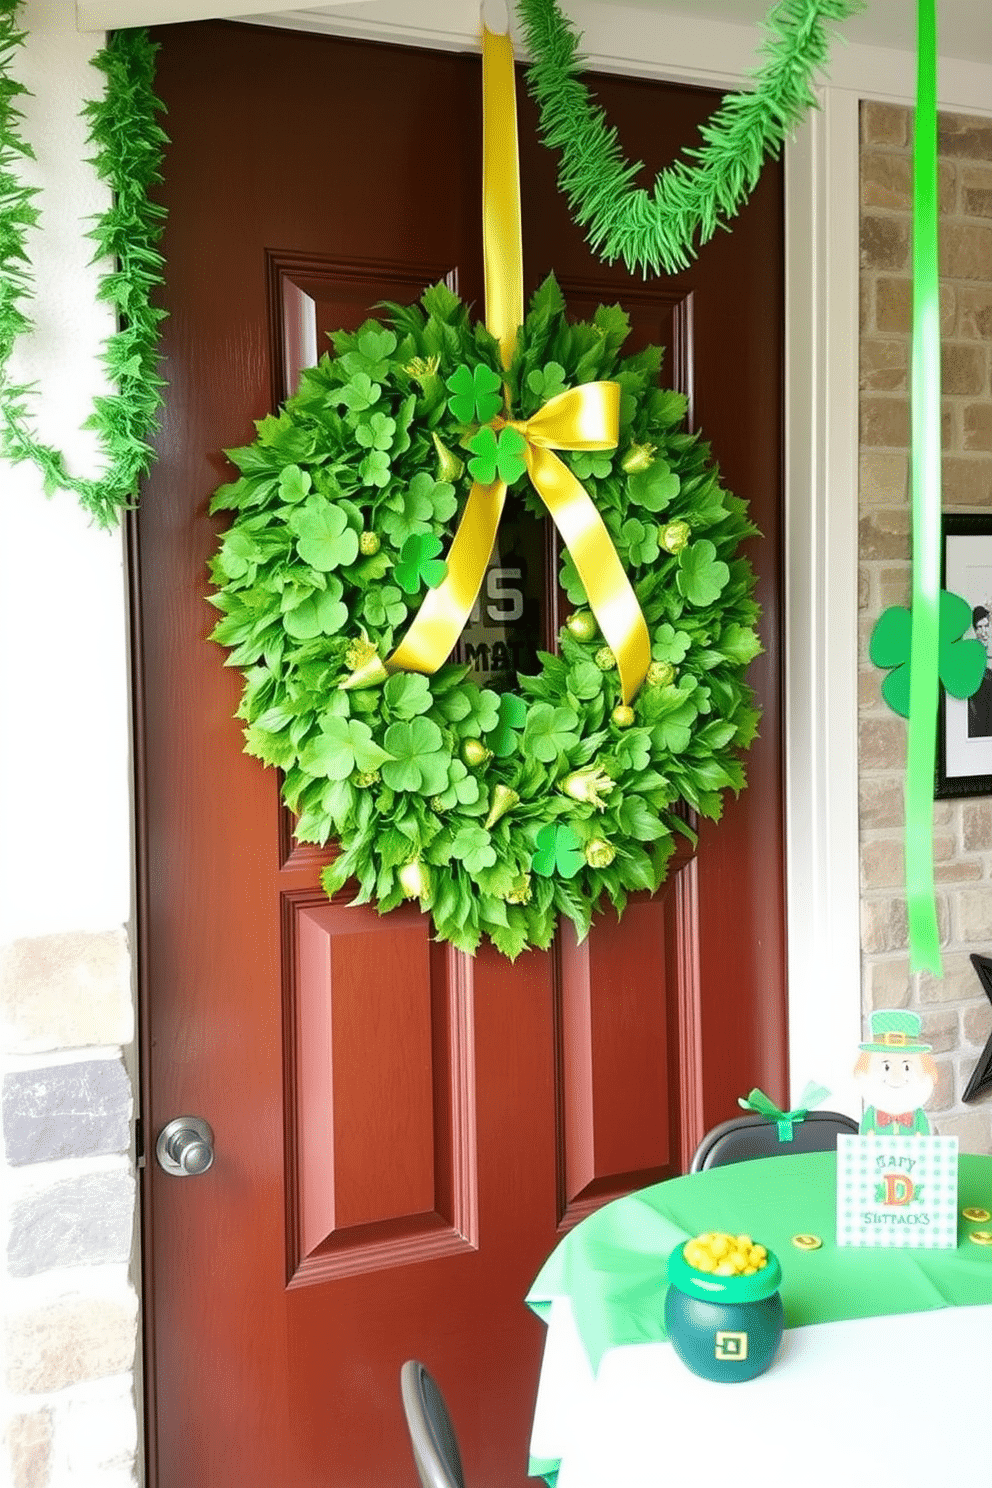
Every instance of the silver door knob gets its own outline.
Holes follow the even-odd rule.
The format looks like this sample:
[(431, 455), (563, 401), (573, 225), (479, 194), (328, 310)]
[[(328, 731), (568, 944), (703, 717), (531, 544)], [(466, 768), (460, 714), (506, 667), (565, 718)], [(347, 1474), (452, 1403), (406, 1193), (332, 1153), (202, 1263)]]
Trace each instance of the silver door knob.
[(157, 1160), (164, 1171), (176, 1176), (197, 1176), (207, 1171), (214, 1161), (213, 1133), (208, 1123), (203, 1118), (184, 1116), (170, 1121), (159, 1134), (156, 1145)]

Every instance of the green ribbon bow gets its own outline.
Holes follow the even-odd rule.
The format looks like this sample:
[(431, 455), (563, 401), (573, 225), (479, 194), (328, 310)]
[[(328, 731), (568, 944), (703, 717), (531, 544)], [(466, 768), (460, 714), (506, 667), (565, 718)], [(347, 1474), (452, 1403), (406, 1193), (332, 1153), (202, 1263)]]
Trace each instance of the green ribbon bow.
[(752, 1089), (746, 1098), (738, 1098), (738, 1104), (744, 1109), (749, 1109), (776, 1123), (780, 1142), (792, 1142), (794, 1135), (794, 1125), (804, 1120), (810, 1108), (822, 1103), (829, 1093), (828, 1089), (809, 1081), (800, 1096), (800, 1106), (787, 1112), (781, 1110), (764, 1092), (757, 1088)]

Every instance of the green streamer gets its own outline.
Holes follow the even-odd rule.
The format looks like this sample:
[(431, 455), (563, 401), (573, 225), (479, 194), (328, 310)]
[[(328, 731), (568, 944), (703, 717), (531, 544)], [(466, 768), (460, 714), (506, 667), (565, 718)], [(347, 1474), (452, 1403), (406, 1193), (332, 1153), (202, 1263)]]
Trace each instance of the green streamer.
[(938, 686), (941, 480), (940, 421), (940, 355), (936, 91), (937, 65), (935, 0), (918, 0), (918, 60), (914, 142), (913, 218), (913, 313), (911, 410), (913, 555), (912, 562), (912, 621), (906, 797), (905, 865), (911, 970), (942, 975), (933, 868), (933, 794)]
[(28, 304), (33, 295), (33, 275), (27, 246), (29, 234), (39, 224), (38, 188), (25, 186), (19, 179), (19, 163), (34, 154), (21, 132), (23, 114), (17, 103), (28, 91), (12, 77), (12, 64), (27, 35), (16, 26), (23, 0), (0, 0), (0, 455), (12, 462), (32, 462), (41, 474), (46, 493), (69, 490), (102, 528), (113, 529), (121, 513), (136, 502), (139, 482), (154, 460), (150, 436), (156, 428), (163, 384), (158, 374), (159, 324), (165, 313), (152, 304), (152, 296), (163, 281), (163, 260), (156, 247), (164, 227), (165, 210), (149, 200), (148, 190), (161, 180), (161, 160), (167, 137), (155, 119), (163, 106), (153, 93), (155, 48), (144, 29), (115, 31), (91, 64), (107, 78), (103, 97), (84, 105), (96, 175), (110, 186), (112, 202), (85, 234), (97, 245), (93, 260), (107, 263), (96, 296), (116, 310), (118, 327), (105, 341), (101, 359), (113, 391), (97, 398), (83, 427), (95, 431), (106, 469), (93, 480), (71, 474), (63, 453), (39, 440), (29, 409), (37, 389), (11, 380), (10, 363), (15, 342), (32, 328)]
[(557, 179), (576, 223), (585, 229), (592, 251), (609, 263), (620, 257), (630, 270), (674, 274), (687, 267), (698, 250), (741, 209), (756, 185), (766, 158), (775, 156), (816, 101), (812, 80), (829, 58), (829, 28), (864, 8), (864, 0), (776, 0), (765, 19), (764, 61), (748, 91), (728, 94), (712, 117), (700, 127), (701, 145), (690, 149), (657, 175), (650, 192), (634, 185), (642, 165), (625, 158), (615, 130), (580, 79), (579, 33), (563, 15), (556, 0), (516, 0), (525, 43), (533, 59), (527, 73), (528, 87), (538, 106), (544, 143), (562, 152)]

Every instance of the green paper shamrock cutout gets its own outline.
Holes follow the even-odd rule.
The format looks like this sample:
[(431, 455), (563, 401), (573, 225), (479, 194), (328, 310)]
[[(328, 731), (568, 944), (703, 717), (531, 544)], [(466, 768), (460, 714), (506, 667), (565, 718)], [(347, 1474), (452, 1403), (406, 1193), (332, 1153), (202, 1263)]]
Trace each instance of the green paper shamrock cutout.
[(394, 577), (407, 594), (416, 594), (423, 583), (427, 588), (437, 588), (447, 575), (447, 564), (436, 556), (442, 552), (442, 541), (433, 534), (413, 534), (406, 539), (401, 550), (400, 559), (394, 571)]
[(493, 369), (483, 364), (478, 364), (471, 370), (462, 363), (445, 383), (453, 395), (449, 400), (449, 407), (454, 417), (464, 424), (475, 422), (483, 424), (494, 418), (502, 405), (501, 379)]
[(499, 699), (499, 715), (498, 722), (487, 738), (487, 743), (497, 758), (507, 758), (515, 752), (519, 745), (519, 730), (523, 729), (527, 716), (527, 705), (521, 697), (512, 693), (503, 693)]
[[(972, 696), (981, 684), (987, 661), (984, 644), (978, 639), (961, 639), (972, 622), (971, 606), (961, 596), (941, 590), (939, 605), (938, 676), (945, 689), (954, 697), (962, 699)], [(894, 605), (882, 613), (873, 630), (869, 645), (869, 657), (879, 668), (892, 668), (881, 684), (882, 697), (894, 711), (908, 719), (910, 712), (910, 678), (912, 617), (909, 608)]]
[(498, 478), (511, 486), (526, 471), (526, 463), (522, 457), (527, 445), (525, 439), (517, 430), (506, 427), (500, 430), (498, 438), (492, 428), (487, 426), (479, 430), (469, 442), (468, 447), (476, 457), (468, 462), (468, 469), (474, 480), (482, 485), (489, 485)]
[(533, 872), (545, 877), (553, 877), (557, 871), (563, 879), (573, 878), (584, 864), (584, 858), (579, 837), (569, 826), (561, 824), (547, 824), (537, 833), (536, 848), (532, 861)]

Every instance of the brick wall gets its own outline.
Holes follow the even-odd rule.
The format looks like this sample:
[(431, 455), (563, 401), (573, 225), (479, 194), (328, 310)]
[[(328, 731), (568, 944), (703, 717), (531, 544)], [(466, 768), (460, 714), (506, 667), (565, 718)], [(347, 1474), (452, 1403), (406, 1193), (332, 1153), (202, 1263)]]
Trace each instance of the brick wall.
[[(865, 102), (861, 114), (860, 559), (859, 753), (863, 1008), (909, 1006), (919, 1011), (939, 1068), (939, 1082), (929, 1108), (935, 1132), (959, 1135), (963, 1151), (992, 1152), (992, 1097), (987, 1094), (965, 1107), (960, 1098), (992, 1028), (992, 1010), (969, 960), (970, 952), (992, 955), (992, 797), (935, 803), (935, 866), (944, 978), (909, 973), (904, 892), (903, 827), (906, 724), (880, 697), (881, 674), (867, 659), (871, 628), (887, 605), (910, 603), (909, 390), (911, 267), (912, 111), (906, 108)], [(992, 510), (992, 120), (958, 115), (939, 116), (939, 173), (941, 281), (943, 499), (945, 511)]]

